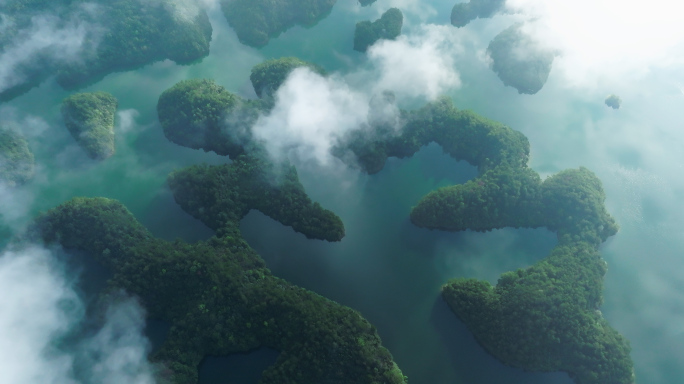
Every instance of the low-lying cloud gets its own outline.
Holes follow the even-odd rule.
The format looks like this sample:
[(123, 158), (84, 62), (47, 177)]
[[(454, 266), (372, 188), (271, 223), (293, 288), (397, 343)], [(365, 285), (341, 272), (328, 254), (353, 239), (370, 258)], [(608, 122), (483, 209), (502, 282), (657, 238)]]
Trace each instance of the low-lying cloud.
[[(397, 105), (416, 107), (436, 98), (442, 94), (461, 85), (456, 65), (457, 58), (462, 52), (460, 38), (452, 27), (429, 25), (419, 28), (416, 32), (393, 41), (380, 40), (368, 50), (368, 62), (361, 68), (345, 74), (336, 73), (326, 78), (303, 68), (293, 71), (275, 95), (275, 107), (267, 114), (260, 117), (253, 128), (254, 136), (263, 142), (274, 159), (281, 160), (287, 159), (300, 163), (312, 163), (325, 167), (340, 163), (329, 152), (350, 131), (371, 126), (372, 120), (381, 112), (381, 119), (399, 128)], [(392, 94), (396, 104), (382, 106), (382, 111), (371, 111), (369, 103), (388, 94)]]
[[(0, 92), (4, 91), (31, 79), (25, 68), (32, 68), (36, 66), (52, 66), (61, 64), (77, 62), (82, 59), (85, 53), (91, 50), (96, 43), (93, 37), (97, 27), (92, 24), (77, 17), (72, 17), (68, 22), (63, 22), (60, 18), (50, 15), (40, 15), (32, 18), (29, 27), (18, 32), (16, 36), (0, 52)], [(7, 25), (14, 22), (10, 19), (4, 16), (2, 25)]]
[(531, 21), (525, 27), (528, 33), (546, 47), (560, 50), (561, 56), (554, 64), (555, 69), (565, 75), (568, 86), (595, 87), (600, 83), (630, 81), (630, 77), (646, 75), (655, 68), (679, 66), (684, 62), (684, 36), (681, 32), (681, 14), (671, 1), (659, 0), (648, 2), (627, 2), (616, 0), (584, 0), (571, 2), (536, 0), (508, 0), (506, 4), (509, 10)]
[(3, 362), (3, 372), (0, 378), (0, 384), (47, 384), (126, 383), (143, 384), (154, 383), (153, 368), (147, 361), (149, 343), (142, 333), (144, 326), (144, 312), (135, 300), (126, 298), (110, 305), (106, 312), (103, 325), (92, 335), (78, 338), (75, 342), (65, 343), (66, 338), (81, 332), (85, 316), (85, 305), (75, 290), (76, 279), (55, 256), (52, 251), (33, 246), (27, 248), (5, 251), (0, 257), (0, 289), (4, 294), (0, 302), (0, 358)]

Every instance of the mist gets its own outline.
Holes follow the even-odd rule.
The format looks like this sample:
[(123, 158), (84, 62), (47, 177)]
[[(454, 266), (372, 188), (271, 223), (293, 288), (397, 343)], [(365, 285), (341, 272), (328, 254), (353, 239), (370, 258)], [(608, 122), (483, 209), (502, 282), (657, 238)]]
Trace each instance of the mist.
[(47, 383), (52, 384), (121, 383), (150, 384), (155, 382), (153, 375), (154, 369), (146, 360), (149, 350), (149, 343), (142, 333), (144, 328), (144, 312), (136, 300), (122, 296), (106, 308), (103, 320), (96, 328), (86, 327), (86, 304), (77, 290), (78, 275), (71, 271), (57, 256), (56, 252), (35, 246), (6, 250), (0, 257), (0, 285), (5, 294), (0, 302), (0, 356), (5, 363), (0, 383)]
[(416, 108), (461, 85), (458, 71), (455, 65), (456, 58), (463, 53), (461, 37), (457, 36), (453, 28), (435, 25), (426, 25), (394, 40), (381, 40), (369, 48), (367, 64), (350, 72), (336, 72), (325, 78), (305, 68), (295, 69), (275, 94), (275, 106), (271, 111), (259, 118), (253, 129), (256, 138), (262, 141), (272, 157), (278, 161), (289, 160), (301, 165), (308, 164), (323, 167), (341, 167), (340, 160), (332, 156), (331, 149), (351, 131), (370, 127), (372, 118), (377, 117), (377, 111), (371, 111), (369, 104), (389, 91), (396, 100), (396, 105), (384, 106), (381, 119), (386, 122), (391, 122), (397, 132), (401, 129), (398, 106)]

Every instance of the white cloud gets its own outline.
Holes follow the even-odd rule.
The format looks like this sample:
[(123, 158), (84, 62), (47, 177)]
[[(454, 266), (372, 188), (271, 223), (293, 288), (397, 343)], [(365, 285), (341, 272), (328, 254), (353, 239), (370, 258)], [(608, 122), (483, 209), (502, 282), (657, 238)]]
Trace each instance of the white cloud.
[(86, 43), (86, 36), (95, 29), (91, 24), (75, 18), (62, 25), (59, 18), (49, 15), (40, 15), (32, 18), (30, 27), (21, 31), (0, 53), (0, 92), (22, 83), (27, 80), (26, 76), (21, 67), (35, 65), (35, 61), (40, 59), (41, 65), (50, 61), (55, 64), (78, 61), (86, 49), (91, 47), (92, 41)]
[(381, 40), (371, 47), (368, 52), (368, 57), (379, 77), (373, 88), (376, 93), (386, 90), (391, 90), (401, 97), (433, 99), (447, 91), (461, 86), (460, 79), (455, 67), (456, 56), (463, 52), (460, 43), (456, 36), (454, 27), (429, 25), (421, 28), (417, 33), (401, 36), (396, 40)]
[(609, 0), (583, 0), (571, 2), (538, 0), (508, 0), (506, 4), (510, 10), (522, 13), (525, 18), (535, 18), (534, 22), (528, 24), (527, 29), (541, 44), (561, 50), (562, 55), (554, 64), (555, 69), (564, 74), (570, 86), (593, 87), (600, 81), (624, 82), (631, 76), (643, 76), (658, 67), (678, 66), (684, 63), (684, 36), (681, 32), (681, 10), (679, 4), (666, 0), (656, 0), (648, 2)]
[[(84, 304), (74, 290), (75, 280), (50, 251), (36, 246), (4, 252), (0, 257), (0, 289), (4, 294), (0, 301), (0, 358), (3, 362), (3, 372), (0, 376), (0, 384), (35, 384), (124, 383), (144, 384), (153, 383), (153, 370), (146, 358), (149, 347), (147, 339), (142, 335), (144, 324), (144, 314), (137, 302), (131, 299), (124, 299), (111, 305), (107, 310), (104, 324), (94, 336), (82, 339), (70, 345), (63, 345), (64, 337), (77, 333), (83, 323), (85, 312)], [(88, 368), (76, 371), (75, 366)]]
[(363, 93), (353, 90), (340, 78), (336, 76), (325, 78), (305, 68), (298, 68), (292, 72), (276, 94), (276, 105), (268, 115), (259, 118), (253, 129), (256, 138), (263, 141), (272, 156), (279, 160), (291, 157), (305, 161), (314, 161), (324, 165), (330, 164), (330, 150), (335, 140), (351, 130), (355, 129), (364, 124), (368, 113), (368, 99)]
[[(462, 52), (460, 40), (452, 27), (428, 25), (407, 36), (401, 36), (395, 41), (380, 41), (369, 49), (367, 66), (346, 74), (334, 74), (328, 77), (323, 77), (303, 68), (293, 71), (276, 93), (275, 106), (267, 115), (261, 116), (253, 128), (255, 137), (263, 141), (273, 158), (313, 163), (326, 167), (339, 162), (330, 155), (330, 150), (340, 138), (353, 130), (369, 126), (369, 102), (389, 90), (394, 94), (399, 105), (419, 105), (461, 85), (456, 66), (456, 59)], [(382, 120), (396, 125), (399, 111), (394, 105), (384, 105), (382, 112)], [(374, 110), (371, 117), (377, 117), (378, 110)]]

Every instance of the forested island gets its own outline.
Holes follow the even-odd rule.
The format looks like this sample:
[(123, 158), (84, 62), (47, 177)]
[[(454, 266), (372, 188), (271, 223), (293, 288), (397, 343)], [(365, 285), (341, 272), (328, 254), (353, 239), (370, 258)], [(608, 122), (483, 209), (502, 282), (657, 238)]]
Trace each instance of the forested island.
[(0, 185), (4, 184), (10, 187), (22, 185), (34, 176), (34, 155), (30, 150), (27, 142), (23, 136), (14, 129), (0, 126)]
[(81, 93), (72, 95), (63, 100), (61, 111), (66, 127), (82, 149), (93, 159), (102, 160), (112, 156), (115, 152), (115, 142), (114, 123), (118, 102), (114, 96), (105, 92), (96, 92), (92, 93)]
[(614, 109), (619, 109), (621, 105), (621, 101), (620, 97), (614, 94), (610, 94), (605, 100), (605, 104), (610, 107)]
[(224, 15), (231, 26), (236, 32), (241, 43), (254, 47), (261, 47), (267, 45), (270, 39), (276, 37), (286, 30), (296, 25), (308, 27), (314, 25), (329, 14), (337, 0), (221, 0), (221, 4)]
[(381, 39), (394, 40), (400, 35), (403, 23), (403, 14), (398, 8), (390, 8), (381, 15), (381, 17), (373, 22), (367, 21), (361, 21), (356, 24), (354, 38), (354, 50), (365, 52), (372, 45)]
[(523, 31), (524, 24), (517, 23), (498, 34), (489, 44), (487, 52), (492, 61), (492, 69), (506, 86), (510, 86), (518, 90), (522, 94), (535, 94), (544, 86), (551, 70), (553, 61), (556, 55), (552, 50), (542, 47)]
[(52, 45), (41, 46), (16, 67), (10, 83), (0, 88), (0, 101), (7, 101), (36, 86), (49, 77), (55, 75), (58, 83), (67, 90), (76, 89), (95, 82), (113, 72), (132, 70), (154, 62), (169, 59), (179, 64), (190, 64), (208, 55), (212, 31), (207, 14), (198, 4), (131, 0), (58, 0), (54, 1), (36, 0), (9, 0), (0, 3), (0, 13), (6, 18), (5, 27), (0, 37), (0, 52), (10, 52), (32, 36), (35, 30), (47, 25), (54, 29), (53, 35), (78, 25), (77, 31), (82, 40), (76, 47), (72, 46), (65, 52), (56, 52)]
[(462, 27), (466, 25), (471, 21), (477, 18), (490, 18), (504, 9), (505, 0), (470, 0), (467, 2), (456, 3), (452, 9), (451, 20), (451, 24), (457, 27)]
[(253, 67), (251, 71), (250, 80), (258, 97), (263, 98), (268, 96), (272, 97), (275, 92), (285, 81), (288, 75), (295, 69), (301, 67), (306, 67), (315, 73), (322, 75), (326, 75), (326, 71), (321, 67), (315, 64), (304, 61), (294, 57), (285, 57), (281, 58), (267, 60)]
[(251, 128), (260, 114), (272, 109), (274, 93), (284, 82), (289, 74), (296, 68), (305, 67), (324, 76), (325, 70), (319, 66), (293, 57), (282, 58), (267, 60), (253, 67), (251, 72), (250, 79), (255, 92), (262, 99), (252, 100), (243, 98), (228, 91), (211, 80), (205, 79), (193, 79), (181, 81), (161, 94), (157, 106), (157, 111), (165, 136), (174, 143), (191, 148), (214, 152), (220, 155), (234, 158), (245, 152), (245, 147), (254, 148)]

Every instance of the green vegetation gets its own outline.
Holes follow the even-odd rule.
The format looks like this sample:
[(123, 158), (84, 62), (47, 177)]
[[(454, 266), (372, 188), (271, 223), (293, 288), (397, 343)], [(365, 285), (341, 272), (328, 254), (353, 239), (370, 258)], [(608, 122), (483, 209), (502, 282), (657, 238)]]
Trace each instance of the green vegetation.
[(0, 89), (0, 100), (5, 101), (17, 96), (35, 86), (51, 75), (57, 75), (57, 82), (66, 89), (75, 89), (95, 82), (113, 72), (131, 70), (158, 61), (170, 59), (180, 64), (189, 64), (208, 55), (212, 29), (206, 14), (202, 9), (188, 1), (183, 3), (130, 0), (76, 0), (70, 1), (10, 0), (0, 4), (0, 14), (7, 15), (8, 27), (0, 37), (0, 52), (25, 39), (37, 17), (50, 17), (56, 29), (72, 26), (75, 20), (82, 23), (84, 38), (80, 53), (65, 60), (55, 60), (49, 46), (34, 53), (30, 62), (23, 63), (16, 70), (16, 82)]
[(243, 145), (251, 141), (251, 127), (258, 117), (260, 111), (264, 110), (268, 106), (259, 100), (247, 100), (233, 94), (211, 80), (199, 79), (183, 80), (161, 94), (157, 107), (159, 119), (166, 137), (176, 144), (195, 149), (202, 149), (233, 158), (244, 152)]
[(383, 13), (379, 19), (371, 23), (370, 21), (362, 21), (356, 24), (354, 39), (354, 50), (364, 52), (372, 45), (381, 39), (395, 40), (401, 33), (403, 21), (403, 14), (398, 8), (391, 8)]
[(611, 94), (605, 100), (605, 104), (610, 107), (614, 109), (619, 109), (621, 105), (621, 99), (617, 95)]
[(264, 155), (251, 153), (238, 156), (232, 163), (218, 166), (197, 165), (173, 172), (169, 177), (168, 182), (178, 204), (187, 212), (221, 235), (233, 232), (237, 224), (251, 209), (255, 209), (303, 234), (308, 238), (339, 242), (344, 237), (345, 231), (341, 219), (332, 212), (311, 201), (299, 181), (295, 167), (288, 165), (275, 165)]
[[(217, 85), (212, 80), (184, 80), (161, 94), (157, 107), (160, 121), (167, 138), (178, 145), (215, 152), (233, 159), (233, 163), (219, 166), (195, 166), (171, 173), (169, 183), (180, 206), (189, 213), (219, 233), (226, 231), (225, 227), (237, 222), (252, 209), (256, 209), (288, 226), (310, 238), (338, 241), (344, 236), (344, 227), (340, 218), (309, 199), (298, 180), (296, 169), (288, 164), (274, 164), (258, 144), (253, 141), (250, 129), (258, 116), (258, 112), (269, 105), (259, 100), (244, 100)], [(269, 71), (270, 66), (263, 66), (265, 73), (277, 77), (276, 71)], [(241, 118), (235, 118), (237, 110)]]
[(472, 279), (454, 279), (443, 287), (443, 296), (457, 316), (467, 325), (480, 344), (493, 355), (507, 364), (533, 371), (566, 371), (577, 384), (628, 384), (634, 382), (629, 342), (610, 327), (598, 309), (602, 301), (602, 280), (606, 270), (606, 264), (592, 245), (581, 241), (568, 243), (555, 247), (548, 257), (529, 268), (503, 274), (494, 288), (488, 282)]
[[(169, 382), (180, 384), (196, 383), (198, 379), (197, 368), (203, 357), (249, 351), (264, 346), (281, 352), (276, 364), (264, 370), (260, 384), (307, 383), (375, 383), (398, 384), (406, 382), (389, 353), (381, 344), (375, 328), (357, 312), (276, 277), (266, 268), (263, 261), (249, 246), (239, 233), (239, 221), (223, 218), (222, 234), (207, 241), (191, 244), (156, 239), (118, 202), (103, 198), (76, 198), (40, 216), (29, 231), (29, 238), (40, 239), (47, 244), (58, 243), (66, 249), (84, 252), (113, 273), (108, 286), (113, 290), (123, 289), (138, 296), (147, 310), (150, 318), (169, 322), (171, 327), (165, 342), (151, 358), (167, 367), (162, 373)], [(245, 204), (254, 200), (247, 196), (252, 190), (240, 189), (235, 198)], [(249, 211), (251, 205), (242, 205)]]
[(358, 0), (358, 1), (362, 7), (368, 6), (374, 3), (377, 0)]
[(452, 9), (451, 18), (451, 24), (457, 27), (462, 27), (466, 25), (471, 21), (477, 18), (489, 18), (500, 12), (505, 4), (505, 0), (471, 0), (466, 3), (456, 3)]
[(12, 129), (0, 127), (0, 182), (12, 187), (23, 184), (34, 176), (34, 157), (28, 146), (27, 141), (16, 131)]
[(276, 37), (282, 32), (295, 25), (312, 26), (329, 14), (336, 0), (221, 0), (222, 9), (226, 18), (235, 31), (241, 43), (254, 47), (261, 47), (266, 45), (270, 38)]
[(94, 93), (81, 93), (72, 95), (63, 100), (61, 111), (66, 126), (71, 134), (78, 143), (91, 158), (101, 160), (112, 156), (115, 152), (114, 129), (114, 120), (118, 102), (114, 96), (105, 92), (96, 92)]
[(517, 89), (519, 93), (535, 94), (544, 86), (550, 73), (555, 55), (553, 51), (543, 48), (522, 30), (523, 24), (518, 23), (501, 32), (490, 42), (487, 51), (492, 60), (492, 68), (506, 86), (510, 86)]
[(465, 160), (477, 166), (483, 172), (501, 163), (505, 163), (518, 167), (527, 163), (529, 156), (529, 142), (524, 135), (502, 124), (482, 117), (469, 110), (458, 111), (449, 98), (441, 98), (415, 111), (401, 111), (400, 119), (403, 124), (400, 134), (388, 134), (383, 127), (374, 127), (382, 132), (375, 132), (369, 137), (361, 131), (356, 131), (336, 148), (336, 154), (342, 158), (347, 150), (354, 153), (360, 167), (370, 174), (378, 173), (384, 166), (387, 157), (392, 156), (402, 158), (411, 156), (423, 146), (435, 141), (451, 156), (459, 160)]
[(275, 92), (285, 81), (290, 73), (295, 69), (301, 67), (307, 67), (312, 71), (321, 75), (327, 74), (323, 68), (315, 64), (304, 61), (294, 57), (285, 57), (281, 58), (267, 60), (253, 67), (251, 71), (250, 80), (258, 97), (272, 96)]
[(533, 371), (565, 371), (579, 384), (632, 384), (634, 379), (629, 343), (603, 319), (598, 309), (602, 301), (602, 280), (607, 267), (597, 251), (599, 245), (617, 232), (618, 226), (604, 207), (605, 196), (599, 179), (587, 168), (565, 170), (542, 181), (538, 174), (528, 167), (529, 143), (525, 136), (504, 125), (481, 117), (470, 111), (457, 111), (449, 99), (441, 99), (418, 110), (401, 112), (403, 127), (398, 133), (390, 134), (381, 126), (369, 132), (356, 131), (337, 147), (335, 155), (348, 160), (347, 152), (352, 151), (362, 169), (374, 174), (382, 169), (388, 156), (409, 157), (429, 142), (436, 142), (453, 158), (466, 161), (478, 167), (479, 177), (464, 184), (444, 187), (427, 194), (411, 211), (411, 222), (422, 227), (454, 231), (470, 230), (483, 231), (506, 227), (545, 227), (557, 233), (559, 242), (549, 256), (529, 268), (503, 274), (495, 288), (483, 281), (461, 278), (450, 281), (443, 287), (443, 296), (453, 311), (466, 325), (485, 349), (506, 364)]

